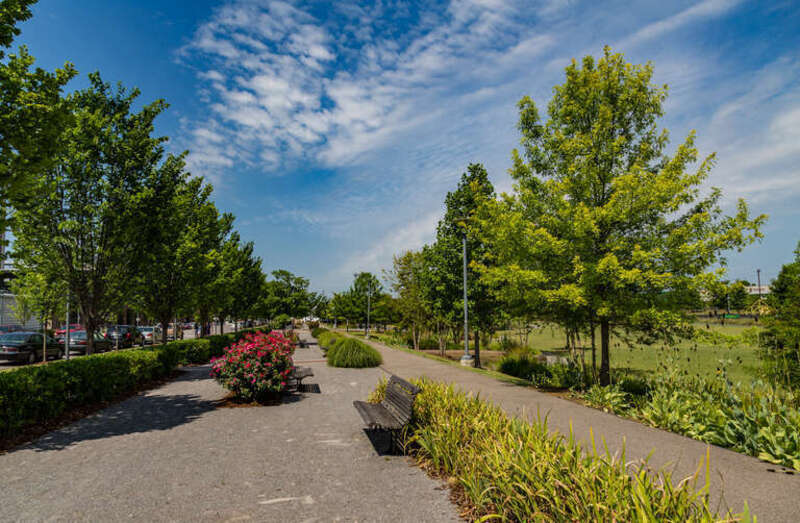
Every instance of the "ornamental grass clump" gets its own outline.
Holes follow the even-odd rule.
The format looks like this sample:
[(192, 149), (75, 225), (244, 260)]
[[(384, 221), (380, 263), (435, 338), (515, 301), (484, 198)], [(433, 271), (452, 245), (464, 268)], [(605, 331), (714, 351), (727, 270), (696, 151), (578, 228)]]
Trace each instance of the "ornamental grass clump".
[(327, 361), (329, 366), (338, 367), (355, 368), (376, 367), (382, 363), (382, 357), (378, 351), (365, 343), (355, 339), (349, 338), (344, 338), (327, 351)]
[(290, 340), (276, 330), (268, 334), (260, 333), (250, 333), (240, 340), (227, 348), (221, 357), (213, 359), (211, 374), (222, 386), (233, 392), (236, 399), (242, 402), (263, 402), (275, 400), (285, 391), (294, 367), (292, 357), (294, 347)]
[[(412, 423), (404, 434), (406, 446), (425, 469), (437, 476), (449, 478), (463, 504), (465, 518), (472, 520), (537, 521), (712, 521), (721, 519), (710, 509), (707, 483), (697, 490), (696, 482), (705, 464), (704, 476), (709, 477), (708, 455), (699, 458), (701, 465), (695, 475), (682, 482), (675, 482), (668, 472), (653, 473), (645, 466), (626, 463), (624, 453), (620, 458), (593, 448), (583, 448), (572, 435), (551, 434), (544, 419), (529, 423), (523, 419), (509, 417), (501, 408), (457, 390), (453, 386), (429, 381), (417, 381), (422, 390), (416, 398)], [(380, 382), (370, 401), (380, 401), (384, 384)]]

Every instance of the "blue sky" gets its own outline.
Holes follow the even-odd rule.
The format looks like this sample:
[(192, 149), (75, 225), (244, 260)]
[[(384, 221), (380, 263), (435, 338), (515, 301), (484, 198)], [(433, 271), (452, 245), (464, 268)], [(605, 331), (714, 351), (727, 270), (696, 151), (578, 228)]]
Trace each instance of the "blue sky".
[(190, 149), (190, 169), (214, 183), (218, 207), (234, 213), (243, 238), (253, 240), (267, 270), (285, 268), (310, 278), (314, 288), (332, 292), (348, 286), (355, 271), (389, 268), (393, 254), (430, 242), (446, 195), (470, 162), (484, 162), (498, 191), (510, 190), (510, 151), (518, 144), (515, 104), (526, 93), (545, 108), (553, 85), (563, 82), (563, 70), (571, 58), (600, 53), (606, 43), (633, 62), (654, 61), (657, 82), (671, 86), (663, 122), (676, 144), (695, 128), (701, 154), (718, 153), (710, 184), (723, 188), (728, 209), (739, 196), (748, 200), (754, 212), (770, 214), (765, 241), (729, 258), (729, 276), (754, 280), (756, 267), (769, 280), (791, 256), (800, 234), (800, 4), (790, 1), (615, 2), (478, 0), (427, 2), (384, 1), (376, 2), (199, 1), (41, 0), (18, 42), (27, 44), (40, 65), (51, 69), (70, 59), (82, 75), (72, 86), (83, 87), (86, 73), (99, 69), (105, 79), (142, 89), (142, 102), (164, 97), (172, 106), (158, 121), (158, 133), (169, 135), (174, 152)]

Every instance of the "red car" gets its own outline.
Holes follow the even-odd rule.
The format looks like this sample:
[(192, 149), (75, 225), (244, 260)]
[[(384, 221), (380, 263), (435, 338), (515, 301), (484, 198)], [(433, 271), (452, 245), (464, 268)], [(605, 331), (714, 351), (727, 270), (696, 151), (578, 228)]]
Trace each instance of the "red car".
[[(77, 323), (72, 323), (74, 324), (69, 324), (69, 328), (70, 332), (80, 331), (84, 329), (82, 325)], [(54, 336), (57, 337), (64, 336), (66, 333), (66, 327), (62, 328), (54, 331)]]

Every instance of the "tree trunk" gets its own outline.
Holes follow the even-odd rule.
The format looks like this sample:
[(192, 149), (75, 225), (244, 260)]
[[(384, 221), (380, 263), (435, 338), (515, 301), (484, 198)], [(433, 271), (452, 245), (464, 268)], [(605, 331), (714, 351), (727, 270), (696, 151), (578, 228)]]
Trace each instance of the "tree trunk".
[(596, 335), (594, 323), (590, 323), (591, 335), (592, 364), (592, 375), (595, 382), (597, 379), (596, 350)]
[(224, 334), (224, 318), (220, 318), (220, 335)]
[(480, 355), (480, 333), (477, 329), (475, 332), (474, 355), (474, 368), (481, 368)]
[[(169, 341), (167, 340), (168, 336), (169, 314), (165, 316), (160, 318), (159, 319), (163, 328), (162, 329), (161, 344), (165, 344)], [(154, 342), (155, 344), (155, 339)]]
[(97, 329), (96, 320), (90, 315), (85, 313), (85, 326), (87, 338), (87, 345), (86, 354), (89, 355), (93, 354), (94, 350), (94, 334)]
[(608, 319), (601, 319), (601, 357), (600, 380), (600, 384), (605, 386), (611, 384), (610, 373), (609, 343), (610, 339), (610, 327)]

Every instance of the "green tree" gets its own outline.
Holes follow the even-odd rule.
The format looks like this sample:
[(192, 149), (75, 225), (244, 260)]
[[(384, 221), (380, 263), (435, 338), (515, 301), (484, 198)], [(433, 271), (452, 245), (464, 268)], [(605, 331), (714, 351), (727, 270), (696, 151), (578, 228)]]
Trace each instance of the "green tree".
[(53, 166), (57, 153), (59, 137), (68, 123), (70, 115), (67, 105), (62, 98), (62, 88), (77, 73), (69, 62), (52, 73), (39, 68), (32, 69), (35, 60), (22, 45), (16, 54), (7, 55), (6, 52), (20, 32), (17, 24), (32, 17), (30, 7), (36, 0), (3, 0), (0, 4), (0, 256), (3, 251), (6, 222), (6, 209), (24, 206), (35, 194), (36, 180), (39, 175)]
[(287, 270), (276, 270), (272, 273), (272, 279), (266, 282), (262, 308), (267, 318), (275, 318), (279, 315), (284, 314), (290, 317), (299, 318), (306, 316), (312, 309), (312, 295), (308, 292), (309, 283), (308, 279), (295, 275)]
[(350, 290), (350, 294), (354, 311), (358, 320), (366, 325), (365, 336), (369, 338), (369, 326), (373, 300), (383, 292), (383, 287), (380, 281), (372, 273), (366, 272), (361, 272), (354, 275), (354, 280)]
[(411, 331), (414, 349), (418, 350), (423, 329), (429, 321), (429, 307), (425, 297), (425, 284), (426, 266), (423, 253), (409, 250), (399, 256), (394, 256), (392, 270), (387, 274), (392, 290), (397, 295), (396, 308), (401, 320), (401, 325)]
[[(178, 311), (195, 311), (195, 296), (198, 288), (208, 276), (206, 263), (209, 257), (219, 247), (218, 212), (210, 199), (212, 187), (204, 184), (202, 179), (189, 177), (182, 157), (170, 156), (153, 174), (145, 189), (147, 193), (147, 206), (152, 216), (146, 229), (142, 231), (149, 241), (144, 253), (143, 269), (138, 278), (139, 290), (139, 302), (147, 314), (166, 326), (175, 317)], [(167, 342), (167, 328), (162, 330), (163, 342)], [(208, 318), (201, 318), (201, 323), (205, 324)]]
[[(16, 301), (15, 309), (18, 317), (26, 321), (32, 317), (37, 317), (45, 326), (48, 318), (56, 318), (64, 313), (67, 288), (66, 282), (52, 271), (46, 271), (40, 266), (33, 270), (17, 266), (16, 271), (16, 277), (10, 282), (10, 290), (15, 295)], [(46, 361), (46, 351), (43, 349), (43, 361)]]
[(706, 272), (710, 266), (725, 263), (724, 252), (741, 248), (761, 237), (760, 228), (766, 217), (751, 218), (745, 202), (740, 200), (734, 216), (723, 216), (719, 204), (721, 193), (717, 188), (701, 198), (700, 190), (714, 164), (714, 154), (702, 160), (694, 171), (689, 170), (698, 157), (693, 131), (670, 157), (665, 152), (669, 134), (656, 126), (668, 88), (651, 84), (653, 66), (630, 64), (607, 48), (598, 62), (590, 55), (566, 68), (566, 83), (555, 87), (545, 123), (541, 121), (536, 105), (526, 96), (519, 102), (522, 151), (513, 151), (514, 193), (486, 206), (479, 222), (480, 230), (499, 266), (484, 268), (486, 282), (561, 316), (600, 326), (601, 350), (600, 382), (610, 383), (609, 337), (613, 328), (668, 335), (684, 324), (681, 306), (686, 295), (710, 286), (720, 275)]
[(257, 309), (263, 296), (265, 281), (264, 275), (261, 269), (261, 259), (253, 255), (253, 242), (242, 243), (237, 232), (233, 232), (223, 246), (221, 255), (220, 281), (218, 298), (220, 318), (224, 323), (224, 318), (230, 318), (235, 321), (251, 317)]
[(761, 353), (767, 377), (772, 381), (792, 389), (800, 388), (800, 243), (797, 245), (794, 261), (783, 266), (778, 276), (770, 285), (770, 292), (767, 301), (773, 313), (765, 318), (765, 330), (760, 337)]
[[(466, 241), (468, 265), (467, 283), (469, 324), (474, 327), (474, 365), (480, 368), (480, 333), (493, 333), (498, 317), (498, 304), (495, 296), (476, 270), (476, 266), (488, 267), (492, 265), (485, 239), (469, 229), (469, 224), (478, 210), (485, 202), (495, 200), (495, 191), (482, 164), (470, 164), (455, 190), (448, 193), (445, 199), (445, 215), (438, 225), (436, 242), (427, 253), (430, 269), (428, 289), (441, 297), (433, 299), (437, 318), (452, 324), (463, 323), (463, 239), (466, 234)], [(440, 347), (442, 347), (442, 338), (440, 334)]]
[(37, 197), (18, 211), (14, 221), (15, 259), (34, 269), (38, 260), (53, 258), (78, 305), (87, 331), (87, 352), (93, 351), (93, 334), (110, 313), (130, 301), (135, 291), (135, 279), (142, 267), (143, 254), (149, 246), (142, 232), (148, 219), (146, 182), (164, 155), (162, 144), (166, 138), (152, 136), (154, 119), (167, 105), (161, 100), (145, 106), (138, 112), (131, 111), (139, 90), (127, 91), (120, 86), (115, 92), (94, 73), (89, 76), (91, 86), (75, 93), (68, 99), (73, 113), (72, 123), (65, 133), (55, 168), (48, 170), (38, 181), (35, 189)]
[(353, 293), (349, 290), (338, 293), (334, 293), (328, 308), (331, 318), (336, 322), (343, 320), (346, 322), (346, 330), (349, 331), (349, 327), (350, 321), (357, 319), (359, 316), (359, 312), (356, 307)]

